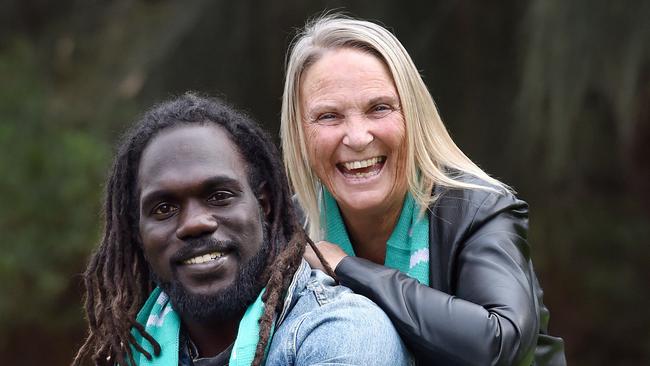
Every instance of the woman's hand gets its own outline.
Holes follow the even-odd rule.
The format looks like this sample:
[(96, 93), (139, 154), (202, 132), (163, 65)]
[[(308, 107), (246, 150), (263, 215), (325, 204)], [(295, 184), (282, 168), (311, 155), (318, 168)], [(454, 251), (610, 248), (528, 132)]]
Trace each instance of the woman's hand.
[[(348, 255), (337, 245), (326, 241), (321, 241), (315, 244), (321, 253), (324, 259), (333, 271), (334, 271), (341, 260)], [(324, 268), (313, 249), (308, 245), (305, 250), (304, 257), (313, 269), (319, 269), (324, 271)]]

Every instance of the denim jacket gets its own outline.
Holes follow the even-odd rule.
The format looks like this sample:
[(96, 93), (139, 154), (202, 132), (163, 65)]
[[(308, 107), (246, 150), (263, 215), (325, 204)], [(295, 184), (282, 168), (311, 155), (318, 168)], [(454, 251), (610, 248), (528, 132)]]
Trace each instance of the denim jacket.
[(279, 316), (267, 359), (266, 365), (378, 365), (412, 365), (411, 357), (389, 319), (373, 302), (343, 286), (337, 286), (332, 278), (317, 269), (312, 271), (307, 263), (303, 260), (293, 279), (284, 302), (283, 309)]
[(387, 366), (414, 365), (413, 360), (388, 317), (373, 302), (343, 286), (336, 285), (333, 279), (319, 270), (312, 270), (304, 259), (295, 274), (290, 285), (281, 311), (276, 321), (275, 330), (267, 355), (265, 366), (286, 365), (368, 365)]

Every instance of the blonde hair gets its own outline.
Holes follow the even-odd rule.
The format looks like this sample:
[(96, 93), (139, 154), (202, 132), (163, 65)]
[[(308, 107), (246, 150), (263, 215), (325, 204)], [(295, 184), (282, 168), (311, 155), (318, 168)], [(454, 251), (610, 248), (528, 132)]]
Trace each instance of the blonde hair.
[[(384, 27), (371, 22), (349, 18), (338, 14), (329, 14), (310, 21), (294, 40), (287, 55), (286, 77), (283, 94), (281, 116), (281, 139), (283, 158), (287, 175), (307, 218), (310, 236), (315, 240), (322, 238), (318, 199), (322, 184), (309, 165), (299, 99), (301, 76), (325, 51), (340, 48), (354, 48), (373, 54), (386, 64), (392, 76), (400, 98), (406, 133), (405, 166), (408, 188), (423, 212), (438, 198), (431, 194), (434, 185), (465, 189), (480, 189), (501, 192), (509, 188), (483, 171), (464, 154), (452, 140), (443, 123), (433, 100), (410, 56), (396, 37)], [(464, 182), (457, 179), (465, 175), (475, 176), (485, 181), (485, 185)]]

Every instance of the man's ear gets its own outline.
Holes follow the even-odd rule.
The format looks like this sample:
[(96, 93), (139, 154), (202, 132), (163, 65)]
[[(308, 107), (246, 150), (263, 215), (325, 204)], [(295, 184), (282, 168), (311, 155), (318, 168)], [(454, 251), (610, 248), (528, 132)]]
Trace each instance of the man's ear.
[(266, 181), (261, 183), (257, 190), (259, 193), (257, 197), (259, 203), (264, 213), (267, 220), (271, 219), (270, 218), (271, 208), (269, 188)]

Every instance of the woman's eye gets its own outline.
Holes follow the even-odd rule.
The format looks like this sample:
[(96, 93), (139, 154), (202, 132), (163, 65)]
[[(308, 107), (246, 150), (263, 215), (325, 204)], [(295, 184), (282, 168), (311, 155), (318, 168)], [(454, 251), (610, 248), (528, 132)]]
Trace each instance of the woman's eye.
[(394, 110), (390, 105), (386, 104), (380, 104), (373, 106), (371, 109), (371, 114), (381, 117), (386, 115), (390, 113)]
[(208, 201), (214, 204), (224, 204), (228, 202), (233, 196), (234, 198), (234, 194), (228, 191), (218, 191), (214, 193), (208, 198)]
[(330, 122), (335, 120), (338, 118), (337, 114), (333, 113), (325, 113), (318, 115), (316, 119), (314, 120), (317, 122)]
[(162, 216), (167, 216), (172, 214), (177, 211), (178, 208), (168, 203), (162, 203), (157, 205), (152, 209), (152, 213), (153, 215)]

